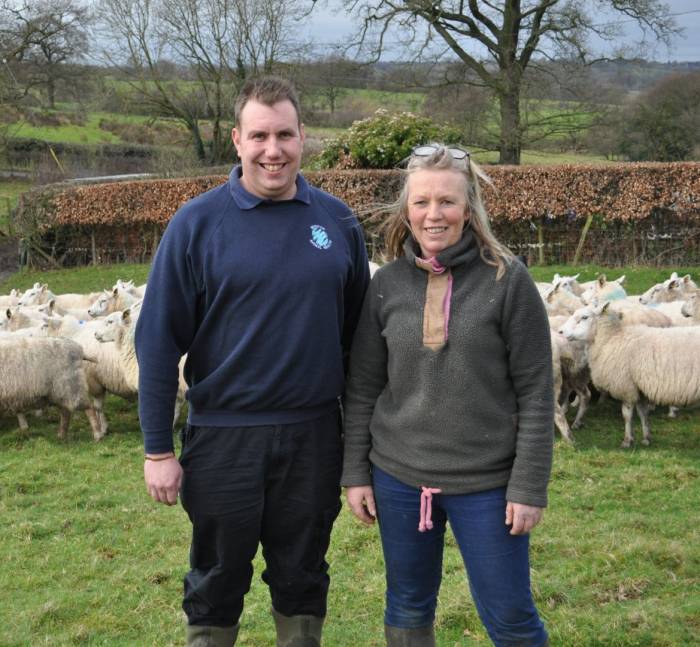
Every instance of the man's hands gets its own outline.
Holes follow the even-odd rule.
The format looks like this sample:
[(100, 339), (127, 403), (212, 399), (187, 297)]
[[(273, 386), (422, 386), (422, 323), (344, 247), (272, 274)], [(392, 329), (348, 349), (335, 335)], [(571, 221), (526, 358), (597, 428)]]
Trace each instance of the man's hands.
[(528, 533), (541, 521), (543, 514), (543, 509), (538, 507), (511, 502), (507, 502), (506, 508), (505, 525), (512, 525), (510, 532), (511, 535), (523, 535)]
[(376, 517), (376, 508), (373, 493), (373, 488), (370, 486), (354, 486), (346, 488), (346, 499), (353, 513), (359, 520), (368, 525), (374, 524)]
[(179, 491), (182, 479), (183, 472), (179, 462), (175, 456), (163, 459), (167, 455), (148, 455), (152, 458), (161, 460), (145, 460), (144, 469), (144, 475), (147, 491), (154, 501), (163, 503), (167, 505), (176, 505)]

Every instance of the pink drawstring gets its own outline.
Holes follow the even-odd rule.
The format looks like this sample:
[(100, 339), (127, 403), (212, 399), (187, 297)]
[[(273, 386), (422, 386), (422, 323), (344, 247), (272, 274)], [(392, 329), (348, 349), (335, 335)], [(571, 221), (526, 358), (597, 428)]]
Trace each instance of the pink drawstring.
[(441, 494), (441, 489), (437, 488), (432, 488), (421, 486), (420, 511), (420, 519), (418, 528), (419, 532), (424, 532), (433, 528), (433, 523), (431, 518), (432, 514), (432, 494)]

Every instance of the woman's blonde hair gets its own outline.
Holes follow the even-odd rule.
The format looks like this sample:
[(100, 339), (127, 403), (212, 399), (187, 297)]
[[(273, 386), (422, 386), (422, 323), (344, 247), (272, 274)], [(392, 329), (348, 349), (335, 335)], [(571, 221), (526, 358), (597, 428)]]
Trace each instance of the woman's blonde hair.
[(381, 208), (380, 213), (390, 214), (383, 226), (387, 251), (390, 260), (404, 255), (404, 243), (411, 233), (408, 217), (408, 179), (413, 172), (424, 170), (443, 170), (456, 171), (464, 175), (465, 181), (467, 205), (469, 210), (469, 219), (466, 225), (473, 230), (480, 250), (480, 254), (485, 263), (497, 267), (497, 279), (502, 278), (506, 267), (514, 258), (513, 253), (496, 239), (491, 230), (487, 213), (482, 200), (479, 179), (491, 184), (488, 176), (473, 162), (468, 154), (463, 159), (458, 159), (453, 156), (448, 147), (442, 144), (430, 144), (427, 148), (434, 148), (434, 153), (419, 156), (414, 154), (410, 157), (407, 165), (402, 189), (396, 201)]

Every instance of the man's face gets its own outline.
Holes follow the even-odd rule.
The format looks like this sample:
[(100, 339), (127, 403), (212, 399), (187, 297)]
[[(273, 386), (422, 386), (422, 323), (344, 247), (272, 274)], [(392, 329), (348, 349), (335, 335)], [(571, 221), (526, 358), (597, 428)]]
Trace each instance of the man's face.
[(304, 136), (303, 126), (299, 124), (298, 115), (292, 103), (288, 100), (282, 101), (270, 106), (251, 100), (242, 109), (238, 124), (232, 131), (233, 141), (241, 161), (242, 169), (241, 183), (247, 191), (259, 197), (274, 200), (284, 200), (293, 198), (296, 193), (296, 177), (300, 167)]

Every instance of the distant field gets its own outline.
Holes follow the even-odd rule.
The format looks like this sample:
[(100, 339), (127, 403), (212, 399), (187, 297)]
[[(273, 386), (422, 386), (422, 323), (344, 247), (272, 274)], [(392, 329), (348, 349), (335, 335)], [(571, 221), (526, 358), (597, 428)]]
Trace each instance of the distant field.
[[(184, 135), (184, 129), (173, 120), (160, 119), (139, 115), (127, 115), (119, 113), (99, 112), (89, 112), (83, 124), (76, 123), (54, 126), (39, 126), (24, 122), (19, 123), (13, 132), (13, 137), (37, 139), (49, 142), (60, 142), (74, 144), (115, 144), (126, 143), (133, 140), (126, 139), (99, 126), (102, 120), (119, 124), (149, 126), (155, 124), (166, 124), (170, 127), (180, 129)], [(169, 144), (167, 140), (162, 144)]]

